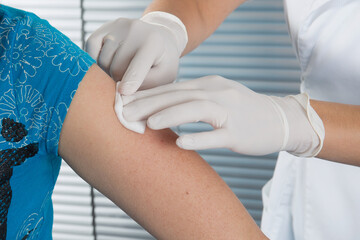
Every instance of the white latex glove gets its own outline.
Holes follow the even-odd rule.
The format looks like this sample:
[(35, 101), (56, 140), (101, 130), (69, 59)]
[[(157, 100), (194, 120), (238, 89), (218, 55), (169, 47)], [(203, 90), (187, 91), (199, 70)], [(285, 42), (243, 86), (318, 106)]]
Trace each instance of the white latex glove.
[(309, 104), (309, 100), (307, 94), (300, 94), (295, 96), (279, 97), (269, 96), (256, 93), (237, 82), (217, 76), (208, 76), (199, 79), (162, 86), (148, 90), (138, 92), (131, 96), (123, 96), (124, 106), (124, 117), (129, 121), (147, 120), (148, 127), (155, 129), (160, 129), (172, 127), (185, 123), (202, 121), (210, 124), (214, 127), (213, 131), (180, 136), (177, 140), (177, 145), (182, 148), (192, 150), (198, 150), (212, 148), (228, 148), (238, 153), (252, 155), (263, 155), (284, 150), (300, 156), (315, 156), (321, 149), (324, 137), (324, 128), (321, 120)]
[(152, 12), (143, 16), (140, 20), (136, 20), (121, 18), (105, 24), (93, 33), (86, 42), (86, 51), (97, 61), (98, 65), (116, 81), (122, 81), (120, 85), (120, 93), (127, 95), (133, 94), (139, 89), (146, 89), (172, 82), (176, 79), (178, 69), (179, 59), (188, 41), (186, 29), (183, 23), (175, 16), (171, 14), (163, 12)]

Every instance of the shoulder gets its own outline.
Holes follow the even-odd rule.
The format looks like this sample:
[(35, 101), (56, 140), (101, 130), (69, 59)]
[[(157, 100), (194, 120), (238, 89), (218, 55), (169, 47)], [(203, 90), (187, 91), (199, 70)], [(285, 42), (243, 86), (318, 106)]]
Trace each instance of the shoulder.
[(39, 143), (46, 142), (47, 148), (55, 154), (59, 135), (65, 115), (79, 84), (94, 61), (88, 54), (83, 51), (67, 37), (43, 19), (39, 18), (35, 14), (11, 8), (1, 5), (0, 12), (0, 106), (4, 106), (0, 112), (0, 117), (7, 117), (18, 120), (30, 128), (29, 135), (38, 140), (44, 140)]
[(33, 28), (39, 24), (42, 20), (37, 16), (35, 14), (18, 9), (10, 7), (4, 5), (0, 5), (0, 37), (3, 38), (9, 38), (7, 39), (12, 40), (13, 39), (9, 39), (11, 33), (23, 32), (21, 31), (24, 29), (29, 29)]
[[(49, 77), (49, 71), (54, 77), (54, 74), (64, 74), (63, 78), (79, 76), (81, 78), (95, 61), (83, 51), (66, 36), (50, 25), (48, 21), (40, 18), (32, 13), (0, 5), (0, 59), (1, 63), (0, 70), (0, 80), (4, 81), (13, 79), (17, 81), (21, 84), (25, 83), (30, 78), (35, 77), (38, 79), (43, 79)], [(10, 81), (10, 85), (15, 84)]]
[(3, 20), (10, 22), (16, 22), (20, 19), (21, 19), (28, 15), (29, 13), (25, 11), (0, 4), (0, 15), (1, 21), (3, 24)]

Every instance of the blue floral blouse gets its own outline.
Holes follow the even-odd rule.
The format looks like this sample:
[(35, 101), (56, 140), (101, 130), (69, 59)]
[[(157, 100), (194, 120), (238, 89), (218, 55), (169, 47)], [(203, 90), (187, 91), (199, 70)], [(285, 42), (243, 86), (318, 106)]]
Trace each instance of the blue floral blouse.
[(51, 199), (52, 192), (59, 173), (61, 159), (58, 155), (58, 145), (61, 128), (71, 101), (80, 82), (89, 68), (95, 62), (90, 57), (61, 33), (55, 29), (46, 21), (39, 18), (34, 14), (1, 5), (0, 10), (0, 126), (1, 130), (0, 143), (0, 240), (7, 239), (15, 240), (20, 239), (52, 239), (53, 209)]

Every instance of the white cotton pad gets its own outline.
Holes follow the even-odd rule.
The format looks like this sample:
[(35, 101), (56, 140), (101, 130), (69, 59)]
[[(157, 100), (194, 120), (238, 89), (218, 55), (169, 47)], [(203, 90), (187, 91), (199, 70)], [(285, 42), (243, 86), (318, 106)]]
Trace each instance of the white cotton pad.
[(145, 132), (146, 125), (146, 121), (142, 121), (130, 122), (125, 120), (122, 113), (123, 111), (123, 103), (122, 98), (118, 90), (119, 86), (119, 81), (116, 86), (115, 106), (115, 111), (119, 120), (123, 126), (132, 131), (142, 134)]

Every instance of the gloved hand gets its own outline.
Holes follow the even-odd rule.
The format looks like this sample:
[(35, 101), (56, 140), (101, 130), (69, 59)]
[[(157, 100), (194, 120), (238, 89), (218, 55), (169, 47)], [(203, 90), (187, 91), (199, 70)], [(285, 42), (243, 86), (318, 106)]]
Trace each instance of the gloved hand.
[(146, 89), (169, 83), (175, 80), (178, 70), (179, 58), (187, 44), (188, 39), (186, 29), (182, 22), (176, 16), (163, 12), (152, 12), (145, 15), (139, 20), (135, 20), (120, 18), (116, 20), (105, 24), (93, 33), (88, 40), (86, 44), (86, 51), (97, 61), (98, 65), (116, 81), (121, 81), (120, 88), (121, 94), (129, 95), (135, 92), (139, 89)]
[(123, 97), (124, 105), (123, 116), (129, 121), (147, 120), (148, 127), (155, 129), (160, 129), (172, 127), (185, 123), (202, 121), (210, 124), (214, 127), (213, 131), (180, 136), (177, 140), (177, 145), (182, 148), (192, 150), (198, 150), (212, 148), (228, 148), (238, 153), (252, 155), (263, 155), (284, 150), (300, 156), (315, 156), (321, 149), (324, 137), (324, 128), (321, 120), (309, 104), (309, 100), (307, 94), (300, 94), (295, 96), (279, 97), (263, 95), (254, 92), (239, 83), (216, 76), (208, 76), (199, 79), (162, 86), (148, 90), (138, 92), (133, 95)]

